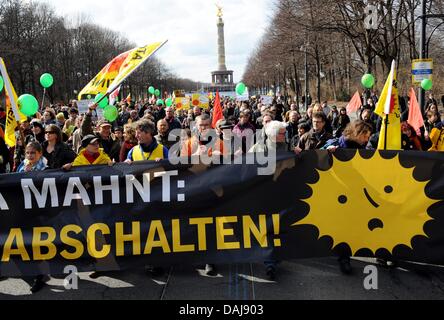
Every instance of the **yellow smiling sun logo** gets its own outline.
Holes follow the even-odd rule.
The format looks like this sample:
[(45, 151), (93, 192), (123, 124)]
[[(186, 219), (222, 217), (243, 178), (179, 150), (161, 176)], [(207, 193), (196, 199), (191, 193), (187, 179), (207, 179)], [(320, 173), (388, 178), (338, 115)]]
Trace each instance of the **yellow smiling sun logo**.
[(416, 236), (427, 236), (424, 231), (424, 224), (433, 219), (427, 214), (427, 210), (435, 201), (427, 197), (425, 193), (426, 182), (420, 182), (414, 179), (413, 174), (414, 168), (409, 169), (402, 166), (399, 161), (399, 155), (392, 159), (383, 159), (378, 152), (370, 159), (365, 159), (358, 153), (352, 160), (345, 162), (334, 159), (333, 167), (327, 171), (318, 171), (320, 176), (319, 181), (310, 185), (313, 190), (313, 194), (311, 198), (305, 200), (310, 206), (310, 212), (305, 218), (293, 225), (313, 225), (319, 229), (319, 237), (330, 236), (334, 240), (333, 248), (342, 243), (348, 243), (354, 256), (358, 250), (368, 248), (375, 254), (378, 249), (386, 249), (393, 253), (393, 249), (399, 245), (406, 245), (412, 249), (411, 240)]

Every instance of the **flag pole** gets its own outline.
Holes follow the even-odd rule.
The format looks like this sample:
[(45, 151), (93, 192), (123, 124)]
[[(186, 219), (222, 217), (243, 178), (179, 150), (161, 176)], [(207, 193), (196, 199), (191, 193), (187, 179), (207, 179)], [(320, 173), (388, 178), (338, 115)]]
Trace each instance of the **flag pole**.
[(45, 98), (46, 92), (46, 88), (44, 88), (42, 100), (41, 110), (43, 111)]
[(385, 117), (385, 131), (384, 136), (385, 134), (384, 145), (384, 150), (387, 150), (387, 141), (388, 133), (389, 119), (389, 115), (391, 112), (391, 108), (393, 84), (395, 75), (395, 70), (396, 66), (395, 61), (394, 59), (392, 62), (391, 70), (389, 78), (389, 86), (385, 104), (385, 111), (384, 109)]
[(385, 131), (384, 136), (385, 134), (384, 141), (384, 150), (387, 150), (387, 146), (388, 130), (389, 121), (388, 119), (389, 115), (387, 113), (385, 116)]

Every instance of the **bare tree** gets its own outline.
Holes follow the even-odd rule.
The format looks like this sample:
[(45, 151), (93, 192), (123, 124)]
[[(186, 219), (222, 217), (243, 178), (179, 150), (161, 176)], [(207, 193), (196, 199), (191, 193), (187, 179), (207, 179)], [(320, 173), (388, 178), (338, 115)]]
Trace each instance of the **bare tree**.
[[(315, 87), (317, 98), (348, 99), (352, 92), (360, 87), (360, 79), (364, 73), (371, 72), (383, 82), (393, 60), (397, 61), (400, 72), (399, 80), (402, 86), (410, 86), (411, 77), (410, 72), (412, 59), (418, 58), (418, 29), (420, 0), (315, 0), (277, 0), (275, 14), (266, 33), (257, 49), (251, 54), (244, 78), (248, 85), (256, 87), (261, 83), (269, 81), (275, 76), (274, 65), (281, 65), (283, 84), (290, 83), (289, 90), (292, 94), (299, 96), (302, 92), (298, 88), (301, 84), (299, 80), (303, 66), (303, 49), (307, 49), (310, 78), (316, 80), (310, 82), (311, 91)], [(433, 54), (438, 70), (442, 64), (442, 41), (444, 21), (436, 20), (428, 20), (428, 53)], [(368, 4), (376, 5), (378, 19), (376, 29), (367, 29), (365, 23), (366, 14), (365, 10)], [(429, 1), (428, 13), (444, 13), (444, 1), (440, 0)], [(439, 87), (439, 79), (435, 83), (435, 87)]]
[[(46, 4), (21, 0), (2, 0), (0, 4), (0, 54), (6, 61), (13, 83), (20, 94), (27, 93), (33, 94), (38, 98), (42, 97), (43, 89), (38, 82), (41, 74), (48, 72), (54, 76), (55, 80), (54, 86), (47, 91), (51, 101), (66, 101), (77, 96), (76, 92), (80, 91), (113, 57), (136, 46), (120, 34), (95, 25), (88, 16), (80, 16), (70, 19), (57, 16), (52, 7)], [(169, 91), (173, 90), (173, 84), (180, 84), (179, 78), (170, 72), (167, 66), (157, 59), (150, 59), (146, 65), (135, 76), (130, 78), (127, 85), (138, 95), (145, 94), (149, 84)]]

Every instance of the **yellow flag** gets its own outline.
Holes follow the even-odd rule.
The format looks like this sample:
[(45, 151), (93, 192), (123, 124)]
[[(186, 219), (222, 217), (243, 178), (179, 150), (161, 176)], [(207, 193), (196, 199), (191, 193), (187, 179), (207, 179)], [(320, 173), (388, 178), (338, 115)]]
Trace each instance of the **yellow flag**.
[(6, 97), (6, 117), (5, 136), (5, 143), (10, 147), (16, 146), (16, 137), (15, 133), (19, 122), (26, 120), (26, 116), (22, 114), (19, 110), (17, 101), (18, 101), (17, 95), (8, 75), (5, 64), (2, 58), (0, 58), (0, 73), (4, 80), (4, 85)]
[(433, 144), (431, 148), (427, 151), (444, 151), (444, 128), (433, 128), (430, 133), (430, 140)]
[(186, 97), (178, 97), (180, 98), (175, 98), (175, 104), (176, 110), (189, 110), (190, 108), (190, 99)]
[(375, 113), (382, 117), (383, 121), (382, 127), (379, 138), (378, 150), (401, 150), (401, 116), (398, 91), (397, 85), (396, 64), (393, 60), (390, 73), (380, 97), (375, 110)]
[(192, 94), (192, 98), (191, 103), (193, 106), (194, 107), (199, 107), (204, 109), (208, 109), (209, 107), (209, 99), (207, 95), (197, 94)]
[(82, 99), (89, 95), (94, 96), (100, 93), (105, 94), (110, 86), (113, 82), (117, 76), (125, 60), (129, 55), (131, 51), (126, 51), (128, 52), (123, 53), (116, 57), (105, 66), (87, 85), (78, 95), (78, 100), (82, 100)]
[(158, 50), (166, 43), (166, 41), (155, 43), (142, 47), (133, 49), (121, 54), (108, 63), (84, 89), (79, 94), (79, 100), (88, 95), (93, 95), (110, 93), (117, 89), (126, 78), (130, 75)]
[(201, 94), (199, 100), (200, 102), (199, 107), (205, 109), (209, 109), (209, 98), (207, 94)]

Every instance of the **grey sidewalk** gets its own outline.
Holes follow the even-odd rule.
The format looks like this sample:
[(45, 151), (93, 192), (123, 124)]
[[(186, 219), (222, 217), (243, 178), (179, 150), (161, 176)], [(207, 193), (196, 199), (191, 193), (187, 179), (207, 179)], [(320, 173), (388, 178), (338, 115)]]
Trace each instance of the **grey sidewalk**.
[(87, 273), (80, 275), (79, 290), (65, 290), (62, 279), (51, 279), (42, 291), (31, 296), (29, 286), (23, 279), (8, 279), (0, 282), (0, 299), (12, 299), (65, 300), (78, 299), (82, 300), (97, 299), (123, 300), (130, 299), (167, 300), (316, 300), (332, 299), (337, 300), (372, 300), (377, 299), (386, 300), (409, 299), (415, 300), (430, 299), (444, 299), (444, 269), (424, 267), (422, 271), (401, 268), (391, 269), (377, 265), (379, 290), (366, 291), (363, 284), (366, 276), (363, 272), (366, 265), (372, 264), (375, 260), (365, 261), (351, 261), (355, 272), (350, 276), (341, 275), (335, 258), (324, 258), (283, 262), (279, 266), (276, 282), (267, 281), (263, 264), (237, 264), (218, 266), (219, 277), (208, 277), (203, 275), (203, 271), (189, 266), (169, 268), (165, 275), (155, 279), (146, 276), (143, 269), (114, 273), (94, 280), (89, 278)]

